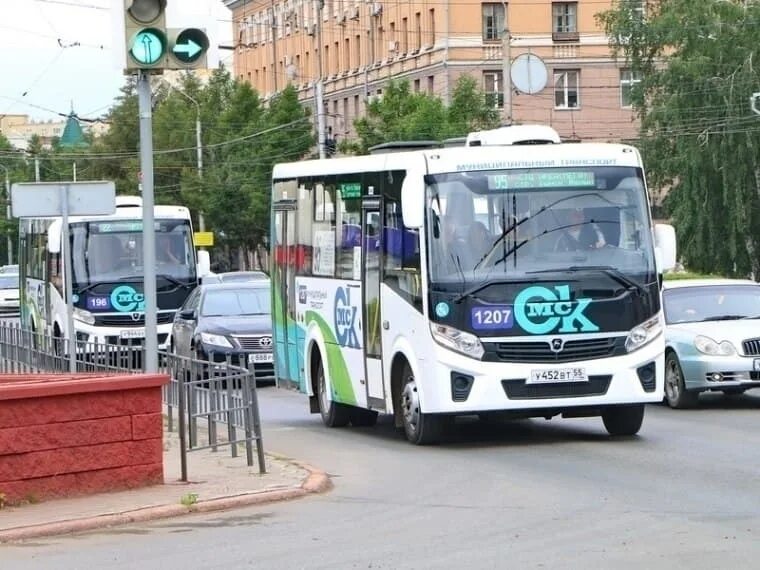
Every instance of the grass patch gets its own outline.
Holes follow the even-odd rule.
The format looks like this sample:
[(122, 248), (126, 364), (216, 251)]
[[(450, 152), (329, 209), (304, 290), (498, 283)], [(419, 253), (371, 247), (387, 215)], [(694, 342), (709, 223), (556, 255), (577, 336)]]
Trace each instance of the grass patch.
[(180, 500), (181, 504), (187, 507), (190, 507), (198, 502), (198, 495), (195, 493), (189, 493), (182, 496)]

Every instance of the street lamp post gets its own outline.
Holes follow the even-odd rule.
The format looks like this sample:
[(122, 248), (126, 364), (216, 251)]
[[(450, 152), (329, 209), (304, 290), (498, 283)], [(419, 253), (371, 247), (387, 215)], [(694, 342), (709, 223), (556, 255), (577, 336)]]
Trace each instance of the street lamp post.
[[(0, 167), (3, 168), (5, 175), (6, 210), (6, 220), (9, 222), (11, 218), (10, 213), (10, 203), (11, 199), (10, 194), (9, 172), (6, 166), (0, 164)], [(10, 233), (10, 228), (6, 227), (7, 248), (8, 264), (12, 264), (12, 241)]]
[[(200, 105), (195, 99), (183, 91), (172, 85), (170, 85), (171, 89), (181, 94), (193, 103), (196, 107), (196, 145), (197, 167), (199, 180), (202, 181), (203, 169), (202, 144), (200, 112)], [(198, 217), (199, 231), (204, 232), (205, 230), (205, 222), (202, 210), (199, 210)]]

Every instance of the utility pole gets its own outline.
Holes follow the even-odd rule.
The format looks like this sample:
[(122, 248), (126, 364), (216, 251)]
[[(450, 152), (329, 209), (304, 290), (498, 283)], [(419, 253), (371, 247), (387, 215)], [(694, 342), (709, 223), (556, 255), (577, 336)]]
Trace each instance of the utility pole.
[(8, 263), (10, 266), (12, 263), (12, 242), (10, 230), (10, 223), (11, 215), (10, 209), (11, 200), (10, 191), (9, 172), (6, 166), (0, 164), (0, 168), (3, 168), (5, 173), (5, 182), (6, 204), (6, 219), (8, 224), (6, 227), (7, 249)]
[(326, 159), (325, 137), (326, 131), (324, 109), (324, 85), (323, 81), (322, 44), (322, 11), (324, 7), (324, 0), (317, 0), (317, 32), (316, 34), (318, 45), (317, 61), (318, 65), (318, 77), (315, 86), (315, 92), (317, 119), (319, 159)]
[(271, 0), (271, 20), (272, 42), (272, 46), (273, 60), (272, 69), (274, 92), (278, 93), (278, 84), (277, 77), (278, 71), (277, 48), (276, 46), (277, 42), (277, 25), (275, 9), (275, 0)]
[(143, 178), (142, 183), (143, 215), (143, 249), (144, 283), (143, 288), (145, 308), (145, 332), (144, 371), (150, 373), (155, 373), (158, 369), (157, 311), (156, 256), (154, 214), (154, 185), (152, 129), (152, 97), (148, 72), (140, 69), (137, 82), (140, 143), (140, 165)]
[(512, 93), (511, 70), (511, 36), (508, 23), (508, 13), (507, 15), (508, 6), (507, 2), (503, 2), (504, 18), (504, 27), (502, 37), (503, 64), (502, 69), (504, 98), (503, 103), (504, 121), (505, 125), (512, 125)]
[(35, 156), (34, 160), (35, 170), (35, 181), (38, 182), (40, 181), (40, 170), (39, 157)]

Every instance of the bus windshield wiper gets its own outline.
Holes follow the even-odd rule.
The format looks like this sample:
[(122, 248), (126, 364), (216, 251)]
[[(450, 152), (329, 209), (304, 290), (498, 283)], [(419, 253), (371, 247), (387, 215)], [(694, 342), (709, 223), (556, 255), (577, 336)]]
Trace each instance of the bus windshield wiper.
[(604, 265), (591, 265), (587, 266), (572, 266), (525, 272), (528, 274), (536, 274), (570, 272), (597, 271), (604, 273), (617, 282), (630, 290), (636, 290), (642, 296), (647, 294), (647, 290), (643, 286), (627, 276), (616, 268)]
[(487, 279), (467, 289), (452, 299), (452, 302), (459, 303), (465, 298), (471, 296), (480, 291), (492, 285), (526, 283), (532, 283), (538, 281), (535, 279), (520, 279), (498, 278)]
[[(191, 286), (191, 284), (185, 283), (179, 280), (168, 274), (156, 274), (156, 278), (161, 278), (169, 282), (174, 285), (186, 288)], [(126, 276), (119, 279), (119, 281), (135, 281), (139, 282), (144, 280), (144, 275), (134, 275), (132, 276)]]
[(718, 316), (713, 316), (703, 319), (699, 322), (717, 321), (738, 320), (750, 318), (743, 315), (716, 315)]

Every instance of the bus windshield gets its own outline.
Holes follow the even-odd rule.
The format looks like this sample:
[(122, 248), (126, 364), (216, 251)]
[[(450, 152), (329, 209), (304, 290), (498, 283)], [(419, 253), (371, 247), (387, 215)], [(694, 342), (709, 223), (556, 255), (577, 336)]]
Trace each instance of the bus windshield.
[[(141, 280), (144, 271), (143, 256), (143, 220), (114, 220), (108, 221), (71, 223), (71, 243), (73, 274), (73, 286), (75, 291), (103, 282)], [(191, 229), (187, 220), (161, 219), (155, 221), (155, 229), (157, 274), (167, 276), (175, 280), (186, 282), (197, 279)]]
[(426, 181), (428, 248), (431, 281), (438, 284), (455, 283), (470, 286), (492, 279), (530, 278), (530, 273), (605, 267), (614, 268), (643, 286), (653, 280), (655, 271), (646, 193), (641, 170), (633, 167), (599, 166), (600, 167), (546, 168), (461, 172), (427, 176)]

